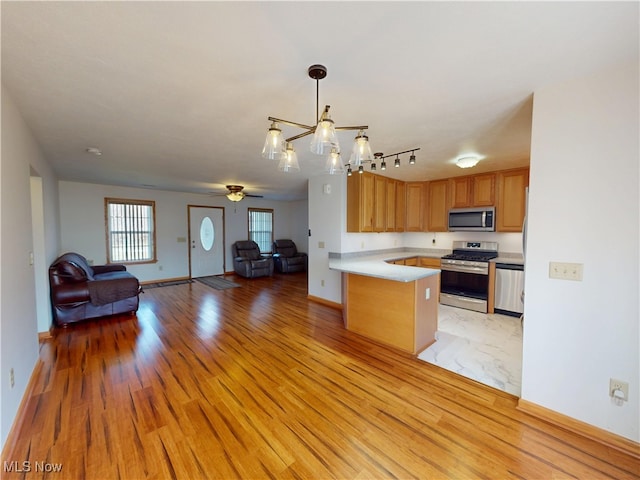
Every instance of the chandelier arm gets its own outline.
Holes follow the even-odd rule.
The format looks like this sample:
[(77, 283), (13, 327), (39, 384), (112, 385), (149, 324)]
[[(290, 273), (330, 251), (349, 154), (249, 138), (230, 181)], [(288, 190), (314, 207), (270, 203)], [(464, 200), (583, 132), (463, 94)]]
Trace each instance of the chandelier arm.
[(341, 127), (335, 126), (337, 127), (334, 127), (336, 131), (339, 130), (366, 130), (370, 127), (366, 126), (345, 126)]
[(291, 142), (297, 139), (313, 134), (315, 131), (315, 127), (309, 127), (309, 130), (307, 131), (294, 136), (286, 139), (285, 141), (287, 142)]
[(287, 125), (301, 128), (309, 130), (315, 130), (315, 126), (311, 126), (291, 121), (281, 119), (274, 117), (268, 117), (268, 120), (274, 122), (274, 121), (280, 123)]

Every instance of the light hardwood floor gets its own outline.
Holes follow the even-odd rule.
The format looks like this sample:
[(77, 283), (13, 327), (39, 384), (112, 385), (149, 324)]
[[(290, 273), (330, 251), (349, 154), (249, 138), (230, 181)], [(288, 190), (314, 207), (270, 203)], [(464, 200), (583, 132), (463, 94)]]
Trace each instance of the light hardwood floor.
[[(197, 283), (150, 289), (143, 294), (138, 314), (94, 321), (56, 331), (52, 339), (42, 344), (32, 395), (26, 403), (22, 422), (3, 462), (3, 478), (117, 479), (310, 478), (418, 478), (475, 479), (640, 478), (638, 460), (515, 410), (517, 398), (367, 340), (343, 329), (340, 311), (307, 300), (306, 279), (303, 273), (248, 280), (232, 276), (242, 287), (219, 291)], [(35, 470), (56, 464), (62, 465), (60, 474)]]

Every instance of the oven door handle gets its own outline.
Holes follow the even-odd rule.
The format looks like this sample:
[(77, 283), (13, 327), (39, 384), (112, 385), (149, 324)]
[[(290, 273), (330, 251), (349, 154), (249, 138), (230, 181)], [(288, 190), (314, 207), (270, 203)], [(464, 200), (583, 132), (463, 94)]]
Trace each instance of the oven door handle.
[(488, 268), (484, 267), (457, 266), (455, 265), (441, 265), (441, 271), (449, 271), (467, 273), (474, 273), (484, 275), (488, 275)]
[(469, 297), (465, 297), (458, 295), (454, 295), (445, 293), (441, 293), (441, 296), (443, 296), (447, 298), (452, 298), (463, 302), (481, 304), (483, 304), (487, 301)]

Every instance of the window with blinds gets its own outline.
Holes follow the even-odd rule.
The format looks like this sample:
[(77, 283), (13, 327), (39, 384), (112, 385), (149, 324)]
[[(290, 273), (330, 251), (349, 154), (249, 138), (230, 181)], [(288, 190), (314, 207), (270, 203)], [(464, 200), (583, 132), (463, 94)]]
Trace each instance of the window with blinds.
[(107, 254), (109, 263), (143, 263), (156, 261), (155, 242), (155, 201), (117, 199), (105, 198), (105, 211), (107, 230)]
[(271, 253), (273, 240), (273, 209), (262, 209), (248, 208), (249, 239), (257, 243), (260, 248), (261, 253)]

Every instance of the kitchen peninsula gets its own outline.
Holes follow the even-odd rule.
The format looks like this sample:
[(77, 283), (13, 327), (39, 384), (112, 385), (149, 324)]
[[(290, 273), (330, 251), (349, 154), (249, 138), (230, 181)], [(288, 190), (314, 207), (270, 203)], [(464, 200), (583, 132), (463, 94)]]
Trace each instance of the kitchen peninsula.
[(343, 320), (347, 329), (372, 339), (416, 355), (435, 341), (435, 333), (437, 329), (438, 297), (440, 269), (416, 267), (387, 263), (398, 258), (397, 254), (378, 254), (351, 256), (329, 253), (329, 269), (342, 272), (342, 290)]

